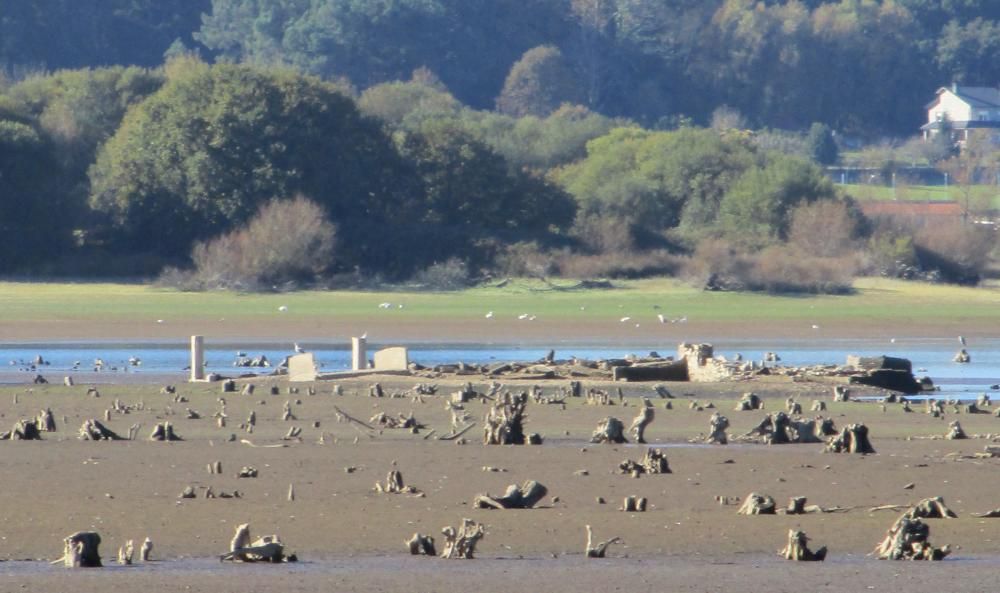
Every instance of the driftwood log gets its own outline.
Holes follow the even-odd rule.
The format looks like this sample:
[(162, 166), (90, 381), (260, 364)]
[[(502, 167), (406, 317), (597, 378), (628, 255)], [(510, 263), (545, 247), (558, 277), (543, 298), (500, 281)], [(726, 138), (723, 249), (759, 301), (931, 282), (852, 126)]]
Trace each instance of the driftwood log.
[(842, 429), (839, 435), (830, 439), (825, 447), (826, 452), (843, 453), (874, 454), (875, 451), (869, 440), (867, 427), (861, 423), (857, 423), (848, 425)]
[(622, 542), (621, 538), (617, 537), (614, 537), (606, 541), (595, 543), (593, 540), (593, 533), (590, 525), (586, 525), (587, 539), (585, 553), (588, 558), (604, 558), (608, 547), (613, 544)]
[(804, 532), (796, 530), (789, 530), (787, 543), (785, 548), (778, 553), (787, 560), (800, 561), (822, 561), (826, 558), (827, 551), (827, 547), (821, 547), (814, 552), (809, 549), (807, 543), (809, 539)]
[(639, 462), (629, 459), (627, 459), (619, 464), (619, 472), (623, 474), (629, 474), (634, 477), (638, 477), (643, 474), (667, 474), (672, 473), (666, 456), (661, 449), (648, 448)]
[(89, 419), (84, 422), (79, 431), (79, 438), (82, 440), (124, 440), (123, 438), (103, 425), (102, 423), (94, 419)]
[(655, 414), (652, 404), (648, 398), (643, 398), (644, 404), (639, 413), (633, 420), (629, 429), (638, 444), (645, 444), (644, 433), (646, 428), (654, 419)]
[(412, 537), (404, 542), (406, 544), (411, 555), (419, 555), (421, 554), (433, 557), (437, 555), (434, 537), (418, 533), (414, 533)]
[(85, 567), (84, 568), (102, 567), (99, 549), (101, 538), (97, 532), (77, 532), (64, 538), (64, 550), (63, 557), (53, 563), (62, 562), (66, 567), (73, 568)]
[(741, 515), (772, 515), (776, 514), (776, 504), (772, 496), (755, 493), (751, 493), (746, 498), (744, 502), (737, 512)]
[(599, 423), (590, 440), (591, 443), (614, 443), (619, 444), (628, 442), (624, 435), (624, 426), (621, 420), (614, 417), (606, 417)]
[(503, 496), (494, 496), (487, 494), (477, 495), (473, 501), (473, 507), (483, 509), (528, 509), (534, 507), (548, 492), (547, 488), (539, 482), (533, 480), (529, 480), (519, 487), (515, 484), (509, 485)]
[(445, 540), (445, 544), (441, 554), (441, 558), (458, 559), (473, 559), (476, 545), (485, 536), (485, 529), (483, 525), (464, 517), (462, 523), (458, 529), (448, 526), (442, 529)]

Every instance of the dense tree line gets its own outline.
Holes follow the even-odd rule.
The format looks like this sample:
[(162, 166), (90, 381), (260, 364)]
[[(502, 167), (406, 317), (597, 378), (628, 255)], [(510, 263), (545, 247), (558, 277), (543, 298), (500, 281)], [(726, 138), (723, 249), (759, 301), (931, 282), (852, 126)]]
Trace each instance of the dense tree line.
[(650, 127), (671, 128), (682, 115), (706, 125), (713, 111), (724, 105), (741, 113), (752, 127), (803, 129), (818, 121), (842, 132), (872, 138), (887, 134), (908, 135), (922, 122), (922, 106), (937, 87), (952, 81), (990, 86), (1000, 83), (1000, 66), (995, 58), (1000, 36), (1000, 7), (991, 0), (151, 0), (0, 0), (0, 68), (15, 78), (33, 70), (119, 65), (153, 66), (186, 48), (201, 52), (203, 57), (266, 65), (285, 64), (330, 80), (344, 80), (363, 90), (380, 83), (406, 79), (417, 68), (428, 68), (461, 103), (514, 115), (545, 115), (567, 101), (609, 116), (624, 116)]

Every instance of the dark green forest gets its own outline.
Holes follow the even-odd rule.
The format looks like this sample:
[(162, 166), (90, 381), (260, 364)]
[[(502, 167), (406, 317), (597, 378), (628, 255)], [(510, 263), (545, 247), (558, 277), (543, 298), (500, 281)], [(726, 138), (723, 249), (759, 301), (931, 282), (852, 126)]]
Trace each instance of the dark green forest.
[[(921, 237), (921, 229), (867, 219), (824, 175), (821, 166), (835, 162), (840, 145), (914, 136), (935, 89), (952, 81), (985, 86), (1000, 84), (1000, 3), (989, 0), (774, 0), (0, 0), (0, 273), (36, 276), (160, 276), (189, 287), (261, 287), (304, 283), (419, 278), (442, 287), (492, 274), (632, 275), (681, 272), (718, 288), (781, 289), (801, 281), (817, 291), (840, 287), (853, 272), (905, 274), (932, 272), (963, 280), (978, 277), (984, 239), (957, 230), (949, 241)], [(748, 279), (748, 268), (762, 278), (776, 261), (788, 275), (760, 285)], [(315, 235), (294, 244), (279, 239), (308, 226)], [(815, 250), (817, 231), (835, 235)], [(290, 214), (274, 215), (283, 202)]]

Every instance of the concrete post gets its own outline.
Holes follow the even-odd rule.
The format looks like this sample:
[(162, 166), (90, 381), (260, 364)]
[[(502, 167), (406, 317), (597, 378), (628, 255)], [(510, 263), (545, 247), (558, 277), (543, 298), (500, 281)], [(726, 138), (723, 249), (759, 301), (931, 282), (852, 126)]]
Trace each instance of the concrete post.
[(204, 362), (204, 337), (199, 335), (191, 336), (190, 354), (191, 354), (191, 370), (190, 381), (205, 381)]
[(352, 337), (352, 370), (356, 371), (361, 370), (366, 370), (368, 366), (366, 347), (366, 338), (362, 337)]

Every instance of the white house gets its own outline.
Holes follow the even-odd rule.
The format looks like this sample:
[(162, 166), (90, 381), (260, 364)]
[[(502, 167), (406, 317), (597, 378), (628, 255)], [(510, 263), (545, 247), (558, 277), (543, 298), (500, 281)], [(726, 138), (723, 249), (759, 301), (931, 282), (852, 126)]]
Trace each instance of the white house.
[(952, 87), (942, 87), (937, 91), (935, 100), (926, 105), (928, 113), (928, 123), (920, 127), (925, 139), (935, 136), (945, 124), (950, 126), (957, 141), (961, 142), (968, 139), (970, 129), (1000, 129), (1000, 89), (991, 87), (977, 87), (952, 84)]

